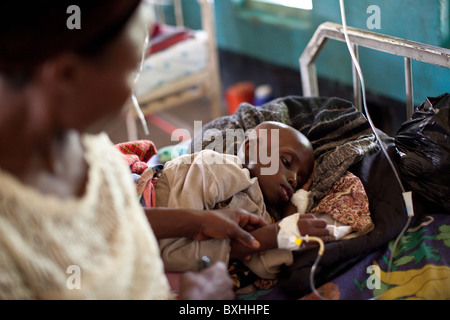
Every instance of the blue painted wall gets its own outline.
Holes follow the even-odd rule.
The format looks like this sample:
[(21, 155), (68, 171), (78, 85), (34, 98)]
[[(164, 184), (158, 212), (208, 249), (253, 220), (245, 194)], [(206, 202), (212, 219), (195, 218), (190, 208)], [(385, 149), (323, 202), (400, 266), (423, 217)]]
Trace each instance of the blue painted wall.
[[(280, 18), (269, 12), (252, 11), (247, 8), (244, 0), (215, 0), (216, 22), (218, 45), (223, 49), (260, 59), (264, 61), (298, 70), (298, 59), (317, 27), (325, 21), (341, 23), (339, 0), (313, 0), (313, 11), (303, 11), (296, 19)], [(450, 0), (346, 0), (347, 24), (351, 26), (367, 30), (367, 19), (372, 15), (365, 12), (369, 5), (376, 5), (380, 8), (381, 29), (372, 31), (433, 45), (450, 48)], [(405, 101), (403, 58), (373, 51), (369, 49), (360, 48), (361, 67), (363, 71), (367, 89), (374, 93), (384, 95), (401, 101)], [(450, 69), (426, 65), (413, 60), (414, 98), (416, 105), (424, 101), (427, 96), (434, 96), (450, 91)], [(346, 84), (351, 84), (351, 61), (344, 43), (330, 40), (316, 62), (319, 76)], [(198, 24), (199, 14), (194, 12), (195, 0), (185, 0), (184, 4), (189, 22), (193, 25)]]

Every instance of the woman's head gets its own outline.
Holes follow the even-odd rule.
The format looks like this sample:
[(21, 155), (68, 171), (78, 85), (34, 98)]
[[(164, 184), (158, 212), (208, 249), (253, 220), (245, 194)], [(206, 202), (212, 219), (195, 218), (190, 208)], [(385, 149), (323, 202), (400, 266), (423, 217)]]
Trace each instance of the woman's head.
[(245, 166), (249, 170), (252, 177), (257, 177), (264, 197), (267, 204), (274, 207), (283, 206), (288, 203), (293, 193), (307, 182), (313, 172), (314, 164), (314, 156), (312, 147), (309, 141), (302, 133), (287, 125), (276, 122), (263, 122), (249, 135), (241, 147), (240, 151), (241, 159)]
[[(0, 127), (9, 122), (7, 117), (19, 117), (19, 113), (7, 108), (20, 109), (21, 122), (24, 127), (29, 128), (53, 130), (75, 129), (83, 131), (102, 120), (109, 115), (117, 115), (130, 95), (134, 73), (141, 60), (143, 43), (147, 30), (146, 22), (138, 8), (140, 0), (115, 1), (109, 0), (93, 1), (36, 1), (24, 3), (17, 1), (9, 1), (0, 3), (0, 104)], [(74, 4), (79, 8), (80, 29), (69, 29), (67, 22), (73, 12), (67, 11), (68, 7)]]

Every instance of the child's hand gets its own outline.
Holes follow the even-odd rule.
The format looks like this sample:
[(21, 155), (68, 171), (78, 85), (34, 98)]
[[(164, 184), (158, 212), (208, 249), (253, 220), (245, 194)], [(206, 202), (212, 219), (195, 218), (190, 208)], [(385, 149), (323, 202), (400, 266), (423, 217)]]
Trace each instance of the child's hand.
[[(303, 214), (299, 216), (297, 225), (300, 233), (303, 236), (307, 235), (312, 236), (318, 237), (325, 243), (328, 239), (329, 232), (327, 228), (327, 224), (325, 220), (315, 218), (313, 214)], [(306, 244), (307, 248), (318, 245), (314, 241)]]

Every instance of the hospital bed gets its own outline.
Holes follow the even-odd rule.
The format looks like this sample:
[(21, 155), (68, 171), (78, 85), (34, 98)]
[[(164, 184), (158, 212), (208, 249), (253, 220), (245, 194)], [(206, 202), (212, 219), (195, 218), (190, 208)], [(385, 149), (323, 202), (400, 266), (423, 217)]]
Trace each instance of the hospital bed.
[[(348, 33), (350, 41), (353, 45), (353, 49), (357, 58), (359, 55), (359, 47), (363, 47), (404, 57), (405, 86), (406, 98), (406, 114), (408, 120), (411, 117), (414, 110), (412, 69), (412, 60), (420, 61), (426, 63), (447, 68), (450, 68), (450, 50), (445, 48), (438, 47), (394, 37), (356, 28), (348, 27)], [(321, 52), (329, 39), (341, 41), (345, 41), (342, 25), (330, 22), (325, 22), (319, 26), (304, 51), (299, 60), (303, 91), (303, 95), (308, 96), (319, 96), (319, 89), (315, 62)], [(357, 109), (362, 111), (362, 106), (361, 85), (354, 64), (352, 70), (353, 80), (354, 104)]]
[[(350, 257), (351, 263), (345, 263), (342, 259), (323, 266), (322, 275), (315, 278), (321, 285), (318, 291), (324, 297), (330, 299), (449, 299), (450, 295), (450, 220), (448, 206), (443, 208), (421, 199), (415, 205), (417, 212), (412, 224), (408, 226), (401, 238), (396, 239), (397, 233), (379, 226), (373, 233), (391, 233), (392, 240), (383, 245), (365, 248), (368, 239), (360, 239), (361, 249), (358, 255), (354, 254)], [(356, 57), (359, 58), (359, 48), (363, 47), (403, 57), (404, 61), (406, 116), (407, 122), (415, 113), (413, 93), (412, 60), (447, 68), (450, 68), (450, 50), (369, 31), (348, 27), (348, 36)], [(401, 201), (398, 203), (399, 191), (389, 183), (396, 184), (386, 165), (383, 154), (366, 154), (362, 160), (351, 168), (360, 177), (371, 196), (382, 189), (392, 191), (391, 197), (387, 191), (386, 197), (372, 198), (371, 209), (373, 215), (393, 214), (396, 203), (401, 210)], [(319, 26), (299, 59), (303, 91), (304, 96), (320, 97), (315, 62), (321, 51), (325, 49), (328, 40), (345, 41), (343, 25), (327, 22)], [(288, 272), (289, 276), (283, 280), (286, 291), (301, 296), (301, 299), (320, 299), (316, 294), (310, 293), (302, 296), (302, 288), (297, 290), (289, 277), (295, 278), (296, 268), (292, 267)], [(353, 64), (353, 78), (354, 104), (357, 110), (364, 112), (361, 91), (361, 83)], [(394, 138), (385, 137), (384, 141), (388, 147), (389, 153), (398, 163), (398, 149), (395, 153), (396, 142)], [(400, 215), (396, 219), (390, 220), (390, 224), (405, 224)], [(377, 209), (378, 202), (390, 203), (387, 207), (379, 205)], [(450, 99), (447, 99), (446, 108), (450, 108)], [(298, 270), (302, 269), (305, 264), (299, 263)], [(447, 115), (446, 123), (448, 127), (450, 120)], [(391, 206), (393, 210), (386, 210)], [(387, 212), (382, 212), (381, 207)]]

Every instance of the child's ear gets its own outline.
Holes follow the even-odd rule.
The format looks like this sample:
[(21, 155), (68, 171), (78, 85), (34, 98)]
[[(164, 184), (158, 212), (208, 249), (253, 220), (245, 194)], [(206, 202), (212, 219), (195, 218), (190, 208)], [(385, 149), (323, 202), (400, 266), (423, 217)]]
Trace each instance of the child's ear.
[(249, 141), (248, 136), (244, 141), (240, 149), (239, 150), (238, 155), (240, 159), (244, 164), (248, 164), (249, 162)]
[(244, 143), (245, 159), (246, 163), (250, 162), (249, 161), (250, 147), (250, 140), (247, 138)]
[(243, 164), (244, 164), (248, 165), (257, 163), (258, 138), (258, 136), (253, 132), (252, 131), (245, 139), (238, 151), (238, 156)]

